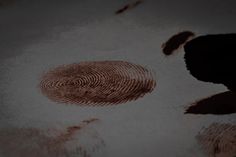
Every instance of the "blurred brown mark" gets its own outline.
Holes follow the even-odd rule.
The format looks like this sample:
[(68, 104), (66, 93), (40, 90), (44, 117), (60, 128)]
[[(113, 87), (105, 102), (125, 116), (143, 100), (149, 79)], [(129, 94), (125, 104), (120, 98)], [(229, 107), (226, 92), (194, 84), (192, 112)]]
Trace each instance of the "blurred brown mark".
[(137, 6), (142, 3), (143, 3), (143, 0), (139, 0), (133, 3), (128, 4), (124, 6), (120, 9), (119, 9), (114, 13), (116, 14), (120, 14), (124, 12)]

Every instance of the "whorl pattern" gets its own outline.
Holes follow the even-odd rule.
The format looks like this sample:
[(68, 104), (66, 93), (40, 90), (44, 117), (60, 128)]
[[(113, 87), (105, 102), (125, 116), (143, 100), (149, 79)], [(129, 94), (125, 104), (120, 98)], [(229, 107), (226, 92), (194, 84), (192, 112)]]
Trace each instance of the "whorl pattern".
[(50, 99), (56, 102), (63, 103), (83, 105), (89, 105), (93, 106), (97, 105), (101, 106), (105, 105), (118, 104), (137, 99), (152, 91), (156, 85), (151, 72), (147, 69), (141, 66), (130, 63), (123, 61), (95, 61), (91, 62), (82, 62), (77, 64), (73, 64), (60, 66), (48, 72), (43, 76), (41, 81), (40, 86), (42, 93)]

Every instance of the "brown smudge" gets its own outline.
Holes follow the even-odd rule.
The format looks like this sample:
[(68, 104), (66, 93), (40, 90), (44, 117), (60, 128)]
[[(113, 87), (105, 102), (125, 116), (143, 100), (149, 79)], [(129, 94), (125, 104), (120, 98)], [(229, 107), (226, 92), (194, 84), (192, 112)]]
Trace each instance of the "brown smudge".
[(43, 76), (40, 86), (42, 93), (50, 99), (56, 102), (62, 103), (82, 105), (89, 105), (93, 106), (97, 105), (102, 106), (107, 105), (124, 103), (128, 101), (135, 100), (143, 96), (147, 93), (152, 92), (156, 84), (151, 72), (141, 66), (122, 61), (95, 61), (93, 62), (82, 62), (77, 64), (73, 64), (61, 66), (54, 69), (48, 72)]
[(17, 1), (15, 0), (0, 0), (0, 7), (3, 7), (8, 6), (15, 3)]
[(91, 119), (83, 120), (81, 124), (76, 126), (71, 126), (67, 128), (66, 132), (64, 132), (58, 136), (56, 137), (54, 141), (57, 143), (63, 143), (69, 140), (70, 140), (70, 139), (76, 132), (81, 130), (91, 123), (96, 122), (94, 121), (98, 121), (98, 119), (92, 118)]
[(220, 93), (201, 100), (196, 102), (189, 107), (188, 108), (185, 113), (198, 114), (218, 114), (216, 115), (227, 114), (236, 113), (236, 93), (234, 92), (229, 91), (221, 93)]
[(163, 53), (166, 55), (170, 55), (182, 45), (186, 43), (190, 38), (195, 36), (195, 34), (193, 32), (189, 31), (184, 31), (182, 32), (181, 32), (172, 36), (169, 40), (162, 45)]
[(128, 4), (123, 7), (115, 12), (115, 14), (120, 14), (124, 12), (137, 6), (143, 2), (142, 0), (139, 0), (133, 3)]
[(66, 157), (74, 155), (84, 157), (90, 157), (94, 153), (98, 151), (105, 146), (104, 141), (95, 133), (94, 133), (85, 139), (87, 140), (92, 138), (92, 142), (91, 142), (86, 146), (81, 143), (80, 139), (84, 136), (86, 132), (80, 133), (90, 123), (82, 123), (76, 126), (67, 127), (66, 131), (52, 130), (43, 130), (35, 128), (10, 128), (0, 129), (0, 150), (4, 157)]
[(236, 125), (229, 124), (225, 124), (213, 123), (208, 128), (204, 129), (203, 130), (203, 131), (196, 136), (197, 139), (199, 143), (202, 147), (203, 149), (209, 157), (234, 157), (236, 154)]
[(86, 124), (90, 124), (90, 123), (100, 120), (96, 118), (90, 118), (92, 119), (83, 120), (82, 122)]

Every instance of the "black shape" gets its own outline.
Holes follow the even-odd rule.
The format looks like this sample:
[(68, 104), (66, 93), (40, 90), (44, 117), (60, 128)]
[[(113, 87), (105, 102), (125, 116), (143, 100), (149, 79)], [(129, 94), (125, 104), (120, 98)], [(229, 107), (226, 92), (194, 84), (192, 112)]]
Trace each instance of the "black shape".
[(236, 60), (236, 34), (232, 34), (228, 34), (208, 35), (198, 37), (186, 43), (184, 47), (185, 53), (185, 60), (187, 68), (193, 76), (199, 80), (207, 82), (218, 83), (224, 84), (229, 89), (236, 92), (236, 78), (235, 74)]
[(184, 31), (182, 32), (181, 32), (177, 34), (174, 35), (164, 43), (162, 47), (163, 47), (163, 52), (165, 55), (169, 55), (173, 54), (173, 52), (186, 42), (189, 38), (195, 35), (193, 32), (189, 31)]
[(185, 113), (198, 114), (217, 114), (215, 115), (229, 114), (236, 113), (236, 93), (234, 92), (228, 91), (226, 92), (220, 93), (204, 99), (198, 101), (188, 108)]
[(124, 12), (137, 6), (143, 2), (143, 0), (139, 0), (133, 3), (128, 4), (123, 7), (115, 12), (115, 14), (120, 14)]

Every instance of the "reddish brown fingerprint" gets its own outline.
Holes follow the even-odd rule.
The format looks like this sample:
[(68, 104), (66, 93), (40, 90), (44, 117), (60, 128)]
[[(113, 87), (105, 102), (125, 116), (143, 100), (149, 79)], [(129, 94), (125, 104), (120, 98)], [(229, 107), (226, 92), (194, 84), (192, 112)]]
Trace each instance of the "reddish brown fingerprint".
[(196, 35), (193, 32), (189, 31), (185, 31), (181, 32), (172, 36), (169, 40), (162, 45), (163, 51), (163, 52), (165, 55), (169, 55), (174, 54), (172, 53), (176, 50), (187, 41), (190, 37), (194, 37)]
[(120, 14), (124, 12), (137, 6), (143, 2), (142, 0), (139, 0), (133, 3), (128, 4), (119, 9), (114, 13), (119, 14)]
[(68, 65), (60, 66), (48, 72), (42, 77), (42, 81), (40, 83), (40, 87), (43, 94), (53, 101), (61, 103), (73, 104), (82, 105), (89, 105), (93, 106), (97, 105), (101, 106), (106, 105), (119, 104), (138, 99), (148, 93), (152, 92), (156, 84), (152, 74), (149, 70), (139, 65), (138, 65), (123, 61), (92, 61), (90, 62), (83, 62), (76, 64), (72, 64)]
[(236, 153), (236, 125), (229, 124), (225, 124), (213, 123), (207, 128), (203, 129), (203, 131), (196, 136), (198, 137), (196, 137), (198, 141), (201, 145), (203, 149), (209, 157), (235, 157)]
[[(89, 157), (99, 151), (105, 146), (104, 141), (100, 138), (96, 132), (91, 132), (91, 130), (87, 136), (85, 132), (89, 130), (84, 131), (84, 130), (88, 124), (83, 122), (80, 124), (75, 126), (71, 126), (64, 130), (56, 130), (52, 128), (52, 130), (45, 130), (34, 128), (8, 128), (0, 129), (0, 151), (4, 157), (63, 157), (74, 156)], [(86, 144), (83, 143), (83, 139), (87, 142)]]

